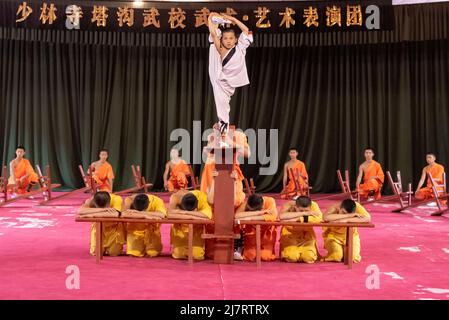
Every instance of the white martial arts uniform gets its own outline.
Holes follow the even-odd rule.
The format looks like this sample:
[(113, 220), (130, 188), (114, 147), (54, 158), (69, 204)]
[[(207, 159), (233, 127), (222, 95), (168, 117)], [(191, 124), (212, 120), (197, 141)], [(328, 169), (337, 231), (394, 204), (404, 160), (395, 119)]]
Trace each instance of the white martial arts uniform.
[[(244, 86), (249, 84), (249, 80), (245, 60), (246, 50), (253, 41), (253, 37), (252, 34), (246, 35), (242, 32), (234, 49), (229, 50), (225, 57), (221, 58), (220, 54), (214, 44), (211, 36), (209, 36), (210, 43), (211, 41), (209, 59), (209, 75), (213, 90), (217, 113), (219, 120), (229, 124), (230, 100), (235, 91), (235, 88)], [(221, 37), (221, 31), (217, 28), (217, 35)]]

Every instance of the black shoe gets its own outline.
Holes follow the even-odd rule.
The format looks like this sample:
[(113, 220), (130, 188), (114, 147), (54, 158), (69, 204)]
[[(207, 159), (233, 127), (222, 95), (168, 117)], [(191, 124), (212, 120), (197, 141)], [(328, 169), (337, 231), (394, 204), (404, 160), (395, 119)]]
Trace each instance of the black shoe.
[(225, 134), (227, 132), (228, 126), (229, 124), (221, 120), (220, 121), (220, 132), (221, 134)]

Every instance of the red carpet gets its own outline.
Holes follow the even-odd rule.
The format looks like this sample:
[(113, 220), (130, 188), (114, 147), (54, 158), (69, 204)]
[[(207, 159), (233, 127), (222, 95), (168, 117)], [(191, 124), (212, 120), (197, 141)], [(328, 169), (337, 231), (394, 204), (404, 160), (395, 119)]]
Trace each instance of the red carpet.
[[(261, 269), (257, 269), (255, 263), (237, 262), (233, 265), (216, 265), (208, 260), (189, 266), (186, 261), (175, 261), (169, 257), (169, 226), (163, 226), (164, 256), (156, 258), (106, 257), (99, 266), (88, 252), (89, 228), (88, 223), (74, 223), (74, 213), (83, 199), (68, 198), (60, 203), (75, 205), (44, 207), (35, 206), (37, 200), (24, 200), (0, 209), (0, 299), (449, 299), (449, 217), (429, 217), (429, 212), (434, 209), (426, 207), (415, 209), (402, 214), (390, 213), (388, 209), (394, 204), (374, 204), (367, 206), (377, 228), (359, 230), (362, 242), (362, 262), (350, 270), (340, 263), (292, 264), (281, 262), (263, 263)], [(80, 290), (66, 288), (66, 267), (76, 265), (80, 271)], [(364, 271), (371, 265), (376, 265), (380, 271), (380, 289), (368, 289), (365, 283), (369, 274)], [(321, 232), (316, 228), (320, 251), (323, 256)], [(332, 201), (321, 201), (320, 205), (323, 210)]]

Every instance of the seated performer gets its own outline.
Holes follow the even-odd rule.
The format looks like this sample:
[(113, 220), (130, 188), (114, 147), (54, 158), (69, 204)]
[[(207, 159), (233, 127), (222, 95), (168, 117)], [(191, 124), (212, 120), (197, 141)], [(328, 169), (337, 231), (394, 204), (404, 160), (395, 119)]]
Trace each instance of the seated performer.
[[(299, 195), (302, 195), (302, 189), (306, 187), (308, 188), (308, 174), (305, 167), (305, 164), (301, 161), (297, 159), (298, 154), (298, 150), (295, 148), (290, 148), (289, 151), (290, 160), (284, 164), (283, 184), (283, 188), (281, 198), (292, 198)], [(300, 190), (294, 193), (295, 189), (295, 179), (299, 184)], [(293, 176), (291, 173), (289, 169), (293, 169)]]
[[(235, 147), (237, 150), (237, 156), (242, 156), (246, 158), (250, 157), (250, 148), (247, 140), (247, 136), (243, 132), (236, 130), (229, 130), (226, 134), (222, 134), (221, 137), (224, 141), (229, 147)], [(214, 153), (208, 152), (206, 162), (202, 173), (200, 190), (206, 193), (209, 189), (211, 185), (214, 178), (213, 173), (215, 170), (215, 158)], [(208, 143), (204, 150), (212, 148), (218, 144), (214, 139), (218, 139), (217, 132), (219, 125), (217, 122), (213, 127), (215, 132), (208, 136)], [(241, 183), (244, 179), (244, 177), (239, 164), (237, 160), (234, 164), (234, 170), (236, 174), (237, 180)], [(220, 136), (219, 132), (218, 136)]]
[[(162, 250), (162, 246), (160, 228), (160, 224), (143, 223), (127, 223), (126, 227), (127, 235), (127, 242), (126, 251), (128, 255), (139, 257), (147, 256), (152, 257), (159, 255)], [(133, 210), (146, 213), (144, 214), (150, 218), (160, 219), (166, 217), (166, 209), (163, 200), (153, 195), (141, 193), (126, 198), (124, 205), (124, 213)]]
[[(243, 220), (249, 220), (276, 221), (278, 216), (276, 205), (274, 198), (257, 194), (251, 194), (236, 211), (235, 220)], [(261, 259), (265, 261), (270, 261), (275, 260), (275, 246), (277, 233), (276, 230), (276, 226), (262, 225), (261, 228)], [(252, 261), (256, 258), (256, 227), (252, 225), (244, 225), (244, 242), (243, 257), (245, 260)]]
[[(313, 263), (317, 260), (318, 254), (316, 243), (316, 237), (313, 227), (302, 227), (284, 226), (281, 231), (280, 244), (281, 258), (289, 262), (298, 262)], [(281, 221), (292, 221), (316, 223), (321, 222), (322, 214), (317, 203), (313, 201), (308, 197), (304, 196), (300, 196), (294, 201), (290, 201), (284, 204), (280, 214)]]
[[(125, 243), (125, 229), (123, 223), (111, 222), (105, 222), (103, 225), (103, 255), (116, 256), (123, 254), (123, 246)], [(111, 207), (117, 213), (122, 210), (122, 197), (103, 191), (99, 191), (91, 198), (85, 201), (79, 212), (80, 215), (100, 212), (110, 212)], [(91, 226), (90, 251), (91, 255), (95, 255), (96, 249), (96, 227), (94, 222)]]
[[(351, 222), (358, 223), (362, 222), (369, 223), (371, 219), (369, 214), (361, 204), (350, 199), (344, 199), (340, 205), (334, 205), (327, 209), (322, 219), (327, 222), (339, 222), (346, 223)], [(323, 228), (323, 232), (324, 246), (327, 251), (327, 255), (324, 259), (324, 261), (330, 261), (341, 262), (343, 258), (344, 246), (346, 243), (346, 227), (330, 227), (328, 228)], [(361, 262), (360, 249), (361, 248), (359, 235), (356, 228), (354, 228), (353, 239), (353, 262)]]
[[(384, 173), (380, 164), (373, 159), (374, 153), (373, 149), (368, 147), (364, 151), (365, 161), (359, 167), (359, 172), (356, 183), (361, 198), (368, 198), (368, 200), (377, 199), (381, 199), (381, 189), (384, 182)], [(363, 178), (363, 184), (362, 181), (362, 176)]]
[[(188, 184), (187, 176), (191, 173), (190, 172), (188, 165), (184, 160), (179, 157), (179, 149), (172, 149), (170, 154), (171, 160), (167, 162), (163, 176), (164, 182), (164, 188), (170, 192), (174, 192), (174, 191), (187, 188)], [(167, 177), (170, 171), (170, 178)]]
[[(238, 178), (238, 175), (236, 171), (232, 171), (231, 176), (234, 180), (234, 211), (244, 202), (246, 196), (243, 190), (243, 186), (241, 182)], [(243, 231), (239, 226), (235, 226), (234, 233), (240, 233), (242, 237), (234, 241), (234, 260), (243, 260), (242, 252), (243, 250)], [(207, 258), (213, 259), (214, 245), (215, 242), (214, 239), (206, 239), (205, 246), (206, 244), (206, 254)], [(213, 180), (211, 185), (207, 193), (208, 199), (208, 203), (213, 206), (214, 202), (215, 186), (215, 180)], [(206, 233), (212, 233), (215, 227), (207, 225), (206, 228)], [(214, 179), (218, 174), (218, 171), (213, 171), (213, 175)]]
[[(246, 26), (234, 17), (226, 15), (220, 15), (212, 11), (209, 16), (208, 24), (210, 33), (209, 42), (211, 43), (209, 53), (209, 75), (213, 90), (216, 108), (220, 126), (220, 132), (225, 133), (229, 124), (230, 102), (231, 98), (235, 91), (235, 88), (244, 86), (249, 84), (249, 80), (245, 60), (246, 50), (254, 40), (252, 34)], [(226, 29), (222, 31), (218, 28), (218, 24), (229, 23), (236, 24), (242, 31), (238, 39), (236, 33), (233, 29)]]
[[(10, 175), (9, 179), (8, 184), (12, 186), (14, 190), (14, 193), (24, 194), (31, 191), (31, 188), (38, 183), (38, 176), (28, 160), (24, 158), (25, 154), (25, 148), (22, 146), (18, 146), (16, 149), (16, 158), (10, 162)], [(12, 197), (16, 197), (13, 193)]]
[[(427, 153), (426, 158), (428, 165), (423, 168), (421, 177), (416, 190), (415, 195), (416, 199), (421, 200), (429, 199), (434, 198), (434, 194), (432, 190), (432, 185), (430, 179), (428, 179), (426, 187), (422, 187), (427, 177), (427, 173), (429, 173), (438, 185), (443, 183), (443, 175), (445, 171), (444, 166), (436, 162), (436, 157), (434, 153)], [(442, 191), (441, 189), (437, 191)]]
[[(191, 191), (183, 190), (179, 190), (171, 196), (169, 205), (168, 214), (168, 218), (189, 219), (212, 219), (212, 210), (207, 201), (207, 194), (198, 190)], [(188, 225), (184, 224), (174, 224), (171, 229), (172, 257), (176, 259), (184, 259), (188, 258)], [(203, 260), (205, 252), (204, 245), (204, 239), (201, 237), (204, 232), (204, 226), (200, 225), (195, 225), (193, 228), (193, 258), (197, 260)]]
[(108, 150), (102, 149), (99, 154), (99, 160), (94, 162), (90, 165), (94, 167), (93, 177), (99, 191), (103, 191), (112, 192), (113, 188), (113, 184), (114, 174), (113, 169), (109, 162), (107, 161), (108, 157)]

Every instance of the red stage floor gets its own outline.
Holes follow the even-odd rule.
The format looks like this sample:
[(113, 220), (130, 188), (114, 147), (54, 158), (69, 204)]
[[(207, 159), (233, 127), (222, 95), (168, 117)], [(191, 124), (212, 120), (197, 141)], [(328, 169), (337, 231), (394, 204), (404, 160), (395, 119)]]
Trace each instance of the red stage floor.
[[(156, 258), (106, 257), (99, 266), (88, 252), (89, 224), (74, 222), (75, 211), (83, 199), (64, 199), (63, 204), (75, 204), (71, 206), (59, 206), (43, 207), (35, 206), (37, 200), (21, 201), (0, 209), (0, 299), (251, 299), (449, 299), (449, 217), (428, 217), (432, 208), (425, 207), (412, 210), (402, 214), (390, 213), (391, 204), (372, 204), (367, 207), (372, 215), (376, 228), (360, 230), (362, 242), (362, 262), (350, 270), (338, 263), (294, 264), (282, 262), (263, 263), (261, 269), (257, 269), (255, 263), (237, 262), (233, 265), (216, 265), (208, 260), (189, 266), (186, 261), (175, 261), (169, 257), (169, 226), (163, 226), (164, 256)], [(66, 289), (66, 267), (76, 265), (80, 271), (80, 290)], [(379, 270), (379, 289), (369, 289), (365, 286), (368, 275), (365, 269), (374, 264)], [(321, 255), (323, 255), (321, 232), (316, 228)], [(332, 201), (321, 201), (320, 204), (323, 210)]]

